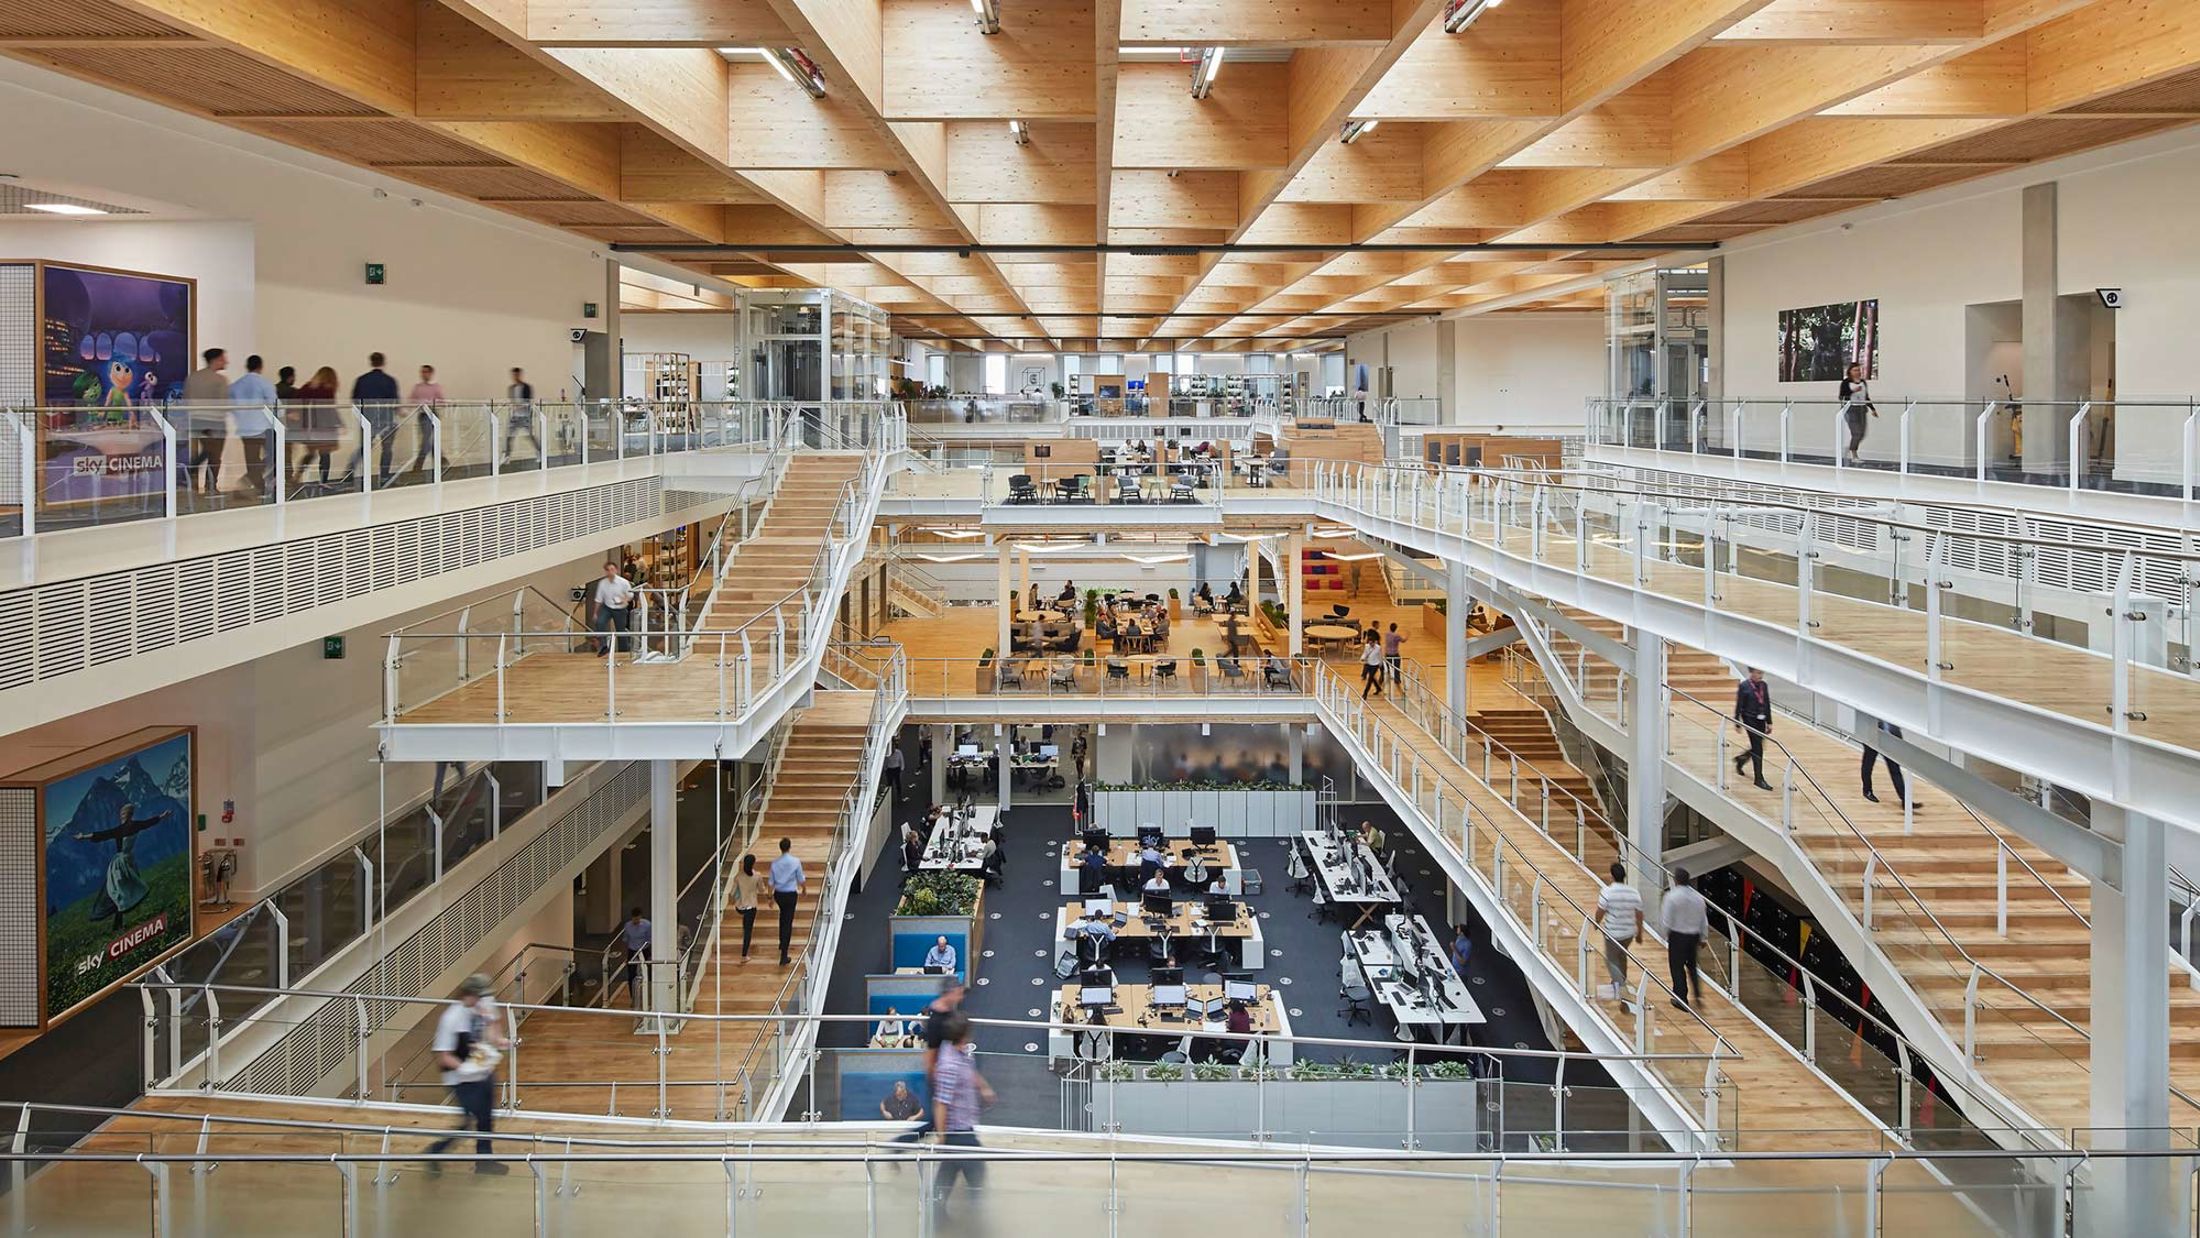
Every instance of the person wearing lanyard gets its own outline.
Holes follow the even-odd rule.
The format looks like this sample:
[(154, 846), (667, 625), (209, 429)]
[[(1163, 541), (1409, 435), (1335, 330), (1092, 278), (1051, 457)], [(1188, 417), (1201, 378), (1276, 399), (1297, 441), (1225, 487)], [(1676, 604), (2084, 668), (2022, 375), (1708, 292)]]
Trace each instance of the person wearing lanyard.
[(791, 854), (792, 839), (782, 838), (779, 842), (780, 853), (770, 866), (769, 877), (779, 914), (780, 966), (787, 966), (790, 962), (795, 909), (806, 879), (802, 863)]
[(641, 907), (631, 909), (629, 920), (620, 928), (620, 941), (627, 954), (626, 981), (630, 997), (636, 1009), (642, 1008), (641, 992), (643, 964), (651, 959), (652, 923), (644, 917)]
[(595, 630), (603, 634), (597, 656), (606, 656), (612, 651), (615, 641), (622, 652), (631, 650), (630, 638), (623, 634), (631, 632), (631, 607), (634, 596), (634, 587), (620, 572), (618, 562), (606, 561), (603, 576), (596, 584), (593, 597), (596, 614)]

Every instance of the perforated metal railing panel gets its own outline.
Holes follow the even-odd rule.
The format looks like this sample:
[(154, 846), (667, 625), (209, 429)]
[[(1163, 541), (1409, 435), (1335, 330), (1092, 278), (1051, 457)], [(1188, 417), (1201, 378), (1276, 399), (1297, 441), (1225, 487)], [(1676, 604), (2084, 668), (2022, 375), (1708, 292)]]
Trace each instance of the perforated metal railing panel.
[(207, 637), (603, 532), (687, 506), (722, 500), (723, 496), (666, 491), (660, 478), (638, 478), (359, 529), (14, 590), (0, 596), (0, 691), (41, 682), (123, 658), (157, 652)]

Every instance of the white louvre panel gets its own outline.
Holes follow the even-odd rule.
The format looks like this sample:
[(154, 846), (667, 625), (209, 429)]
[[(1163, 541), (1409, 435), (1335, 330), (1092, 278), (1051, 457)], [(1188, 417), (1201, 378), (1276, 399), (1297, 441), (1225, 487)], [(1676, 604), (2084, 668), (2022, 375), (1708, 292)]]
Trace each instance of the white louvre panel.
[[(130, 656), (147, 654), (383, 590), (596, 534), (669, 511), (660, 478), (639, 478), (591, 488), (324, 536), (12, 591), (0, 598), (0, 690), (24, 686)], [(704, 503), (714, 496), (683, 496)]]
[[(2033, 579), (2042, 587), (2083, 592), (2111, 592), (2125, 552), (2137, 553), (2135, 587), (2141, 593), (2183, 604), (2189, 591), (2187, 567), (2174, 557), (2183, 550), (2178, 534), (2123, 526), (2096, 525), (2055, 518), (1915, 502), (1901, 505), (1928, 526), (1958, 535), (1946, 540), (1945, 555), (1951, 569), (2015, 580), (2022, 566), (2013, 545), (1989, 536), (1965, 537), (1961, 534), (2020, 536), (2073, 544), (2081, 549), (2041, 548), (2032, 566)], [(1655, 469), (1628, 469), (1634, 481), (1657, 489), (1676, 491), (1719, 505), (1771, 502), (1814, 507), (1822, 511), (1867, 509), (1884, 516), (1890, 504), (1796, 488), (1719, 480)], [(1880, 552), (1879, 526), (1839, 516), (1818, 522), (1818, 533), (1846, 547), (1868, 553)], [(1778, 528), (1777, 520), (1750, 521), (1760, 527)]]
[[(617, 822), (648, 801), (648, 764), (630, 763), (586, 797), (562, 808), (557, 819), (522, 850), (504, 861), (417, 931), (390, 946), (382, 961), (341, 991), (399, 997), (427, 996), (425, 987), (447, 973), (556, 874), (585, 853), (598, 849)], [(330, 1001), (253, 1058), (243, 1071), (213, 1085), (217, 1088), (283, 1096), (310, 1095), (352, 1059), (356, 1014), (352, 1002)], [(382, 1022), (419, 1012), (390, 1002), (377, 1009), (370, 1002), (369, 1017)], [(296, 981), (302, 987), (313, 987), (309, 977)]]
[[(28, 408), (39, 404), (37, 389), (39, 373), (34, 268), (27, 264), (0, 265), (0, 408)], [(12, 437), (0, 432), (0, 507), (20, 507), (26, 491), (19, 448)]]
[(39, 933), (39, 846), (36, 787), (0, 788), (0, 940), (29, 946), (0, 953), (0, 1026), (36, 1027), (41, 1017), (38, 953), (35, 947)]

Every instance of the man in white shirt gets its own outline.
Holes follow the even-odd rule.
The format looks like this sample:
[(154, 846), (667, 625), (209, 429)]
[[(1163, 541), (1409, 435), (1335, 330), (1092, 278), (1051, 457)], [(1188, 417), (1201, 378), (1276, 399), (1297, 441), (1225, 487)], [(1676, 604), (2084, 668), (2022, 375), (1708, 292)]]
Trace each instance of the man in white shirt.
[[(459, 1131), (476, 1130), (476, 1155), (489, 1156), (493, 1149), (488, 1137), (493, 1129), (495, 1071), (499, 1053), (509, 1043), (502, 1030), (500, 1009), (490, 993), (492, 986), (488, 976), (477, 973), (464, 980), (459, 997), (443, 1008), (430, 1047), (442, 1072), (442, 1080), (462, 1114)], [(475, 1164), (475, 1173), (498, 1175), (509, 1173), (509, 1167), (500, 1162), (482, 1161)], [(431, 1156), (445, 1151), (458, 1140), (455, 1135), (432, 1142), (426, 1150)], [(432, 1177), (442, 1173), (441, 1163), (430, 1161), (426, 1171)]]
[(624, 634), (631, 631), (631, 608), (634, 598), (635, 588), (620, 572), (618, 563), (614, 560), (605, 562), (602, 577), (595, 585), (592, 599), (595, 612), (594, 629), (603, 634), (597, 656), (606, 656), (612, 651), (615, 641), (622, 652), (631, 651), (631, 638)]
[[(226, 447), (229, 413), (224, 406), (229, 399), (229, 380), (221, 376), (227, 365), (226, 352), (220, 348), (208, 348), (202, 354), (203, 366), (186, 376), (182, 392), (183, 402), (194, 407), (188, 416), (187, 432), (190, 436), (191, 454), (184, 468), (184, 479), (194, 491), (212, 494), (216, 490)], [(199, 478), (202, 464), (206, 466), (203, 481)]]
[(783, 837), (779, 841), (779, 854), (769, 867), (768, 880), (773, 891), (779, 917), (780, 966), (788, 966), (791, 960), (791, 944), (794, 926), (794, 916), (800, 895), (806, 883), (806, 874), (800, 860), (791, 854), (792, 839)]
[(1149, 879), (1142, 885), (1142, 892), (1168, 894), (1172, 888), (1165, 873), (1157, 869)]
[(1678, 1009), (1688, 1009), (1701, 998), (1697, 956), (1703, 937), (1708, 933), (1708, 909), (1704, 897), (1692, 888), (1690, 874), (1684, 869), (1676, 868), (1670, 873), (1672, 884), (1661, 905), (1661, 927), (1667, 942), (1672, 989), (1675, 995), (1672, 1004)]
[(955, 948), (944, 935), (937, 936), (934, 944), (928, 951), (923, 962), (927, 969), (939, 968), (941, 974), (956, 974), (957, 954)]
[(1626, 974), (1629, 949), (1639, 934), (1643, 906), (1639, 892), (1625, 883), (1625, 866), (1616, 860), (1609, 867), (1611, 882), (1601, 889), (1598, 899), (1595, 921), (1604, 934), (1603, 957), (1612, 986), (1613, 996), (1626, 1005)]
[(244, 450), (246, 483), (253, 491), (264, 493), (266, 489), (265, 466), (278, 400), (274, 386), (263, 375), (263, 358), (255, 353), (246, 358), (244, 374), (230, 384), (227, 397), (231, 404), (261, 410), (254, 413), (238, 412), (240, 441)]

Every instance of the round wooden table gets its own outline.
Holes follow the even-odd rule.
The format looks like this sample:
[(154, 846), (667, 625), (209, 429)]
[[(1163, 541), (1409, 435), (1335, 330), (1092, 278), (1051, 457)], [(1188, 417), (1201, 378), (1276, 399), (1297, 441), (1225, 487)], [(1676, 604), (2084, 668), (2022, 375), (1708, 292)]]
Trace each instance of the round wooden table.
[(1307, 639), (1320, 643), (1338, 643), (1351, 642), (1359, 637), (1361, 631), (1354, 627), (1342, 624), (1314, 624), (1307, 627), (1303, 634)]
[(1045, 623), (1059, 622), (1065, 617), (1062, 611), (1049, 610), (1030, 610), (1018, 612), (1015, 616), (1016, 621), (1020, 623), (1040, 622)]

